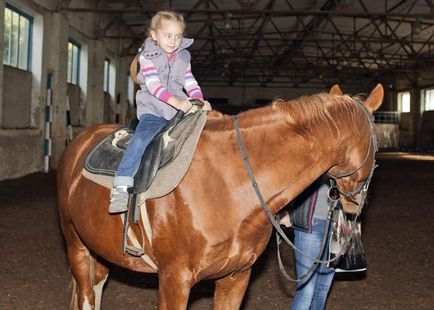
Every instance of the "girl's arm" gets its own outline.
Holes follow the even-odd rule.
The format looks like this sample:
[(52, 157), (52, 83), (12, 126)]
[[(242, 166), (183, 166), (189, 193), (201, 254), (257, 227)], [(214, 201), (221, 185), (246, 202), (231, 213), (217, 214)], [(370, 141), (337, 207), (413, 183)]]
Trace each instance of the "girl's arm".
[(198, 99), (203, 101), (204, 98), (200, 87), (199, 86), (197, 81), (193, 75), (191, 69), (191, 65), (190, 62), (185, 73), (185, 82), (184, 87), (187, 93), (190, 98)]

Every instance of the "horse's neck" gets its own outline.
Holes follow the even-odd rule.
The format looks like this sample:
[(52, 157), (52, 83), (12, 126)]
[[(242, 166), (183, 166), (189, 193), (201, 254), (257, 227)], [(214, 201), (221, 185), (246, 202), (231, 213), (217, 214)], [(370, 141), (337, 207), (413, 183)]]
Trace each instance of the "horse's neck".
[(253, 171), (266, 201), (274, 213), (291, 201), (307, 187), (332, 166), (338, 145), (337, 141), (330, 141), (333, 139), (325, 139), (323, 134), (314, 132), (307, 138), (301, 136), (290, 130), (284, 120), (277, 113), (270, 110), (266, 118), (262, 117), (261, 121), (266, 123), (259, 124), (255, 122), (255, 114), (249, 115), (249, 120), (245, 121), (242, 127), (242, 135)]

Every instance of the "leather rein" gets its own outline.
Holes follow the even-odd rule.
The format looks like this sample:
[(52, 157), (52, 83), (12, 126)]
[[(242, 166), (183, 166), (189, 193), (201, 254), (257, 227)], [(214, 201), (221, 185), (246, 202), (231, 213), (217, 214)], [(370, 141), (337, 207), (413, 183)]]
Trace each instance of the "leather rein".
[[(327, 243), (327, 238), (330, 225), (332, 212), (338, 207), (339, 198), (335, 200), (332, 200), (329, 193), (330, 207), (328, 211), (327, 222), (324, 235), (319, 253), (316, 258), (310, 256), (304, 253), (295, 246), (288, 238), (278, 222), (278, 217), (273, 215), (264, 198), (256, 181), (253, 171), (249, 162), (247, 151), (241, 135), (239, 124), (238, 115), (234, 115), (234, 126), (244, 165), (248, 173), (250, 180), (263, 209), (276, 231), (276, 237), (279, 267), (283, 275), (289, 280), (295, 282), (303, 281), (307, 277), (314, 271), (318, 263), (326, 264), (337, 260), (342, 253), (334, 258), (329, 260), (321, 260), (324, 251)], [(298, 278), (294, 279), (289, 276), (284, 269), (281, 259), (279, 246), (281, 242), (282, 238), (293, 250), (310, 259), (313, 263), (311, 267), (303, 275)], [(342, 192), (335, 184), (330, 190), (334, 187), (343, 195), (348, 198), (359, 207), (355, 219), (356, 220), (361, 211), (365, 201), (367, 192), (374, 170), (377, 166), (374, 159), (371, 169), (369, 177), (364, 182), (357, 190), (350, 192)], [(367, 116), (370, 126), (370, 139), (368, 149), (364, 160), (360, 166), (348, 173), (344, 173), (337, 175), (330, 175), (337, 179), (350, 176), (360, 170), (366, 163), (372, 147), (374, 151), (374, 157), (377, 150), (377, 143), (373, 125), (373, 119), (360, 101), (354, 100), (362, 107)], [(361, 202), (356, 202), (351, 198), (358, 193), (362, 194)]]

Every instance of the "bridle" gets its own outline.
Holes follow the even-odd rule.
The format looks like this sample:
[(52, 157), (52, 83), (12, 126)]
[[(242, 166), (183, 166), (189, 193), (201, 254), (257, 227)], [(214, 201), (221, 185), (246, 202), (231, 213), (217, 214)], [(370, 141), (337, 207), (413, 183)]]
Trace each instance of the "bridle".
[[(374, 122), (374, 117), (369, 113), (365, 107), (359, 100), (352, 98), (355, 103), (362, 108), (368, 120), (370, 128), (370, 132), (369, 143), (367, 151), (364, 159), (360, 166), (349, 172), (340, 173), (335, 175), (329, 172), (328, 174), (334, 179), (336, 179), (332, 181), (332, 188), (336, 188), (340, 194), (344, 196), (353, 203), (359, 207), (356, 213), (356, 218), (361, 212), (363, 207), (366, 200), (367, 193), (369, 186), (371, 180), (375, 169), (379, 165), (376, 165), (375, 158), (375, 154), (378, 150), (378, 146), (376, 137), (375, 133)], [(351, 176), (352, 175), (364, 167), (372, 151), (373, 162), (367, 179), (356, 189), (352, 191), (346, 192), (342, 191), (338, 186), (335, 180)], [(358, 194), (362, 195), (360, 201), (353, 200), (353, 197)]]
[[(320, 252), (316, 258), (307, 255), (299, 250), (288, 238), (281, 228), (279, 223), (270, 210), (260, 190), (249, 162), (246, 148), (242, 138), (237, 115), (233, 115), (237, 141), (239, 145), (242, 156), (243, 162), (248, 173), (250, 180), (263, 209), (276, 231), (276, 239), (278, 248), (281, 242), (280, 238), (282, 239), (296, 251), (314, 262), (307, 272), (297, 279), (292, 279), (285, 271), (280, 258), (280, 252), (278, 251), (278, 260), (280, 269), (284, 276), (288, 279), (295, 282), (303, 281), (315, 268), (318, 263), (328, 263), (337, 259), (339, 256), (329, 260), (321, 260), (322, 254), (325, 248), (327, 234), (325, 234), (322, 243)], [(371, 116), (362, 103), (355, 99), (352, 99), (356, 102), (363, 108), (370, 125), (370, 139), (368, 149), (365, 158), (360, 166), (348, 173), (344, 173), (337, 175), (330, 175), (336, 179), (342, 178), (350, 176), (360, 170), (366, 163), (372, 148), (374, 158), (368, 178), (364, 182), (357, 190), (350, 192), (343, 192), (337, 186), (335, 186), (339, 193), (345, 196), (358, 206), (358, 210), (355, 220), (360, 213), (365, 201), (369, 184), (375, 168), (377, 167), (375, 163), (375, 153), (377, 150), (377, 143), (373, 123), (373, 116)], [(339, 199), (337, 199), (329, 210), (326, 232), (328, 230), (332, 209), (336, 207)], [(362, 194), (360, 202), (354, 201), (352, 197), (358, 194)]]

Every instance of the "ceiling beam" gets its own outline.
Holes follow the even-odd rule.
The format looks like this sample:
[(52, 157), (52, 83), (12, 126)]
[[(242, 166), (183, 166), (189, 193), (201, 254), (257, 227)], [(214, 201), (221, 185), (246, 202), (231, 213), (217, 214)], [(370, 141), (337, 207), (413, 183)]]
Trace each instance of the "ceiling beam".
[[(321, 11), (313, 10), (309, 11), (277, 10), (279, 11), (268, 9), (246, 9), (248, 10), (240, 9), (179, 9), (176, 11), (187, 15), (193, 13), (196, 15), (205, 14), (220, 15), (228, 13), (232, 14), (235, 19), (237, 16), (242, 17), (246, 14), (251, 14), (263, 16), (266, 15), (277, 17), (298, 16), (331, 16), (354, 17), (362, 17), (366, 18), (379, 17), (393, 17), (397, 18), (401, 17), (408, 18), (419, 18), (431, 20), (434, 20), (434, 12), (418, 13), (381, 12), (372, 12), (374, 11), (366, 12), (360, 11), (356, 12), (344, 11), (335, 11), (329, 10)], [(77, 13), (138, 13), (138, 8), (127, 7), (122, 9), (105, 7), (96, 8), (84, 7), (78, 7), (60, 6), (58, 10), (63, 11)], [(146, 13), (155, 13), (157, 10), (150, 10)]]

